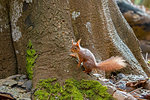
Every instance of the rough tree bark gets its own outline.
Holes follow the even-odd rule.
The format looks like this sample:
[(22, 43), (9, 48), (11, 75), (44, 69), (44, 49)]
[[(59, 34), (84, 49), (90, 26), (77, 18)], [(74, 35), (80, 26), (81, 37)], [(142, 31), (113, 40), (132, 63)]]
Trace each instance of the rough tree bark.
[(9, 0), (0, 0), (0, 78), (8, 77), (9, 76), (13, 74), (16, 74), (17, 72), (17, 68), (16, 63), (17, 65), (16, 61), (16, 57), (13, 44), (12, 42), (11, 29), (10, 21), (9, 10)]
[(26, 27), (24, 23), (25, 23), (25, 19), (23, 19), (27, 16), (25, 15), (23, 15), (24, 10), (26, 7), (26, 0), (25, 1), (23, 0), (10, 0), (10, 20), (11, 28), (12, 40), (14, 45), (17, 61), (17, 69), (18, 73), (20, 73), (25, 74), (26, 72), (26, 52), (27, 42), (28, 38), (24, 36), (27, 35), (25, 30), (22, 30), (22, 28), (23, 26), (26, 30)]
[[(150, 69), (145, 62), (143, 57), (141, 53), (141, 49), (139, 48), (139, 44), (138, 40), (135, 36), (133, 31), (129, 26), (128, 28), (128, 24), (127, 24), (125, 19), (124, 21), (124, 18), (120, 12), (118, 8), (119, 7), (115, 7), (113, 6), (118, 6), (114, 3), (109, 3), (110, 7), (113, 7), (110, 9), (111, 15), (113, 17), (111, 17), (113, 21), (115, 28), (117, 31), (120, 37), (125, 43), (132, 52), (135, 57), (142, 67), (144, 71), (145, 71), (148, 76), (150, 75)], [(116, 11), (117, 13), (115, 14), (111, 14)], [(118, 18), (116, 17), (114, 16), (118, 16)]]
[[(140, 50), (138, 42), (132, 30), (127, 23), (121, 14), (114, 0), (103, 0), (87, 1), (83, 1), (80, 3), (77, 2), (72, 0), (70, 4), (71, 9), (76, 10), (74, 11), (80, 12), (80, 17), (73, 21), (74, 28), (78, 38), (82, 38), (82, 43), (86, 43), (85, 45), (85, 47), (87, 47), (93, 51), (97, 51), (101, 58), (104, 60), (112, 56), (116, 55), (120, 55), (124, 57), (128, 63), (129, 63), (127, 68), (122, 71), (126, 73), (141, 74), (145, 76), (146, 76), (145, 72), (149, 75), (150, 70), (146, 63), (145, 63), (143, 58), (140, 52)], [(89, 44), (89, 46), (86, 45), (87, 44)]]
[(146, 77), (149, 76), (150, 70), (144, 60), (140, 53), (139, 45), (137, 40), (132, 30), (127, 23), (121, 14), (114, 0), (81, 0), (79, 1), (73, 0), (26, 0), (11, 0), (11, 16), (12, 34), (15, 48), (18, 52), (17, 57), (19, 72), (23, 72), (25, 69), (25, 56), (26, 46), (30, 38), (39, 56), (37, 58), (34, 70), (33, 85), (35, 86), (39, 79), (53, 77), (57, 77), (59, 82), (64, 82), (67, 78), (84, 79), (82, 78), (90, 79), (92, 78), (87, 75), (80, 69), (76, 68), (76, 61), (69, 56), (70, 52), (71, 42), (72, 37), (76, 40), (82, 38), (81, 45), (91, 50), (94, 54), (98, 60), (103, 60), (107, 59), (112, 56), (123, 56), (128, 63), (128, 67), (120, 71), (124, 73), (140, 74)]
[[(141, 55), (139, 47), (138, 42), (132, 30), (127, 23), (120, 13), (118, 8), (116, 5), (115, 1), (109, 0), (82, 1), (78, 2), (73, 0), (65, 1), (49, 1), (33, 2), (33, 11), (31, 15), (33, 19), (33, 23), (36, 23), (32, 31), (32, 37), (33, 35), (32, 41), (33, 41), (37, 51), (39, 52), (39, 57), (36, 62), (36, 66), (35, 71), (33, 82), (36, 83), (40, 78), (56, 77), (63, 81), (68, 78), (72, 77), (82, 79), (81, 75), (85, 77), (87, 76), (82, 72), (77, 70), (72, 60), (68, 55), (70, 51), (71, 39), (73, 37), (77, 39), (81, 38), (82, 40), (81, 45), (90, 49), (95, 55), (97, 59), (104, 60), (112, 56), (118, 55), (123, 56), (128, 63), (128, 67), (121, 71), (125, 73), (140, 74), (145, 76), (149, 75), (150, 70)], [(116, 12), (120, 16), (116, 17)]]
[[(70, 11), (69, 6), (67, 1), (63, 0), (58, 1), (52, 0), (53, 1), (48, 0), (32, 1), (29, 2), (21, 0), (19, 1), (15, 0), (11, 0), (11, 19), (12, 17), (11, 23), (13, 28), (12, 32), (15, 49), (18, 51), (17, 56), (18, 62), (19, 72), (22, 73), (25, 71), (25, 61), (26, 47), (29, 41), (29, 38), (32, 42), (34, 47), (38, 54), (39, 55), (35, 65), (33, 82), (34, 86), (39, 80), (40, 79), (44, 78), (55, 77), (59, 79), (58, 81), (63, 82), (68, 78), (70, 78), (83, 79), (81, 78), (91, 79), (89, 76), (82, 72), (82, 70), (76, 68), (75, 60), (71, 59), (71, 57), (69, 56), (71, 44), (71, 39), (74, 38), (71, 22), (70, 15)], [(18, 12), (17, 14), (14, 12)]]

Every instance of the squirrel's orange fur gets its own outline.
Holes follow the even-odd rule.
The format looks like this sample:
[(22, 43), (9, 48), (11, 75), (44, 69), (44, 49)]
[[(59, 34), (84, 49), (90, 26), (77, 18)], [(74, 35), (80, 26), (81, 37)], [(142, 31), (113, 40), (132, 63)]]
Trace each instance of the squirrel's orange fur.
[(95, 69), (97, 70), (97, 69), (109, 72), (109, 71), (113, 71), (118, 70), (122, 68), (126, 67), (125, 59), (124, 61), (122, 58), (123, 57), (112, 57), (106, 60), (99, 63), (97, 63), (95, 58), (92, 52), (89, 50), (85, 48), (82, 48), (80, 45), (80, 43), (81, 39), (76, 43), (74, 43), (72, 39), (72, 45), (71, 50), (72, 54), (69, 55), (76, 58), (78, 58), (79, 61), (77, 66), (80, 67), (80, 65), (83, 61), (83, 66), (85, 69), (85, 71), (83, 72), (87, 73), (91, 72), (94, 68)]

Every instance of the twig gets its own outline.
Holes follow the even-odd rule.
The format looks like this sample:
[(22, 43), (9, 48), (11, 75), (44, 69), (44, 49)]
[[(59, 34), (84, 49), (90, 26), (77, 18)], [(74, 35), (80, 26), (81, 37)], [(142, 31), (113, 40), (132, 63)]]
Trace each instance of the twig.
[(54, 94), (50, 93), (47, 100), (51, 100), (50, 99), (51, 94), (52, 96), (56, 96)]
[(71, 95), (71, 100), (72, 100), (72, 96)]
[(141, 88), (138, 88), (128, 93), (132, 94), (134, 92), (139, 90), (143, 88), (144, 87), (139, 87)]
[(50, 93), (47, 99), (48, 100), (50, 99), (51, 93)]

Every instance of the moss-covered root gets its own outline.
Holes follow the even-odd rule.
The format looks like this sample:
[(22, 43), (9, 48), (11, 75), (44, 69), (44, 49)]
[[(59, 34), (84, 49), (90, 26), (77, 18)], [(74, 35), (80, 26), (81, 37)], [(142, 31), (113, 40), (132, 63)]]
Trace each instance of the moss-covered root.
[(44, 100), (57, 100), (55, 99), (62, 100), (82, 100), (86, 99), (95, 100), (113, 100), (113, 98), (110, 94), (106, 92), (107, 88), (106, 87), (101, 85), (98, 81), (88, 80), (84, 80), (78, 81), (71, 79), (66, 80), (66, 81), (63, 86), (59, 86), (61, 85), (55, 81), (57, 81), (57, 79), (53, 78), (51, 79), (40, 80), (40, 81), (37, 86), (37, 92), (36, 90), (34, 94), (35, 98), (35, 99)]

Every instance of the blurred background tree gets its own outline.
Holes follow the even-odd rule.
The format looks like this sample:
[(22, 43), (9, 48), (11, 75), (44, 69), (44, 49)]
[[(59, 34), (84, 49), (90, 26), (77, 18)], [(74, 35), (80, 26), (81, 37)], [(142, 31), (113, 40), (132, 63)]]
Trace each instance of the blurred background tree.
[(133, 3), (137, 5), (144, 5), (146, 7), (150, 8), (150, 0), (132, 0)]
[(142, 50), (142, 52), (144, 56), (146, 59), (150, 59), (150, 54), (149, 56), (150, 50), (150, 0), (117, 0), (117, 3), (120, 9), (120, 10), (127, 21), (134, 31), (135, 34), (140, 41), (140, 46)]

